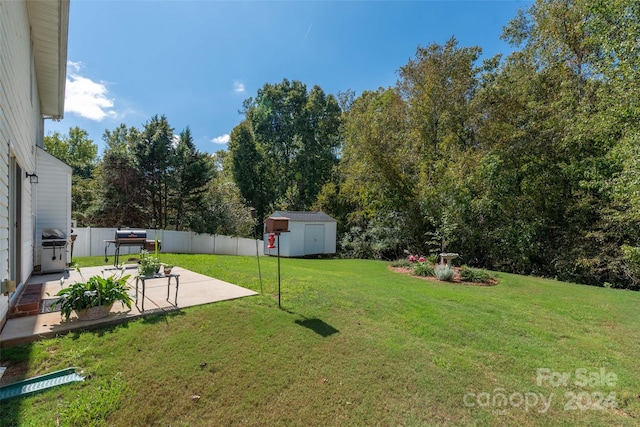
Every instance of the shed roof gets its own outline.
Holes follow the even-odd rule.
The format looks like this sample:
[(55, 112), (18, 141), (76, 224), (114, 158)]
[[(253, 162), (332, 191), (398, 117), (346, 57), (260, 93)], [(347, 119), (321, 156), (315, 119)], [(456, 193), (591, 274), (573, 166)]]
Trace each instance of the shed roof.
[(289, 218), (290, 221), (307, 222), (337, 222), (337, 221), (325, 213), (321, 211), (317, 212), (301, 211), (275, 211), (270, 217), (284, 217)]

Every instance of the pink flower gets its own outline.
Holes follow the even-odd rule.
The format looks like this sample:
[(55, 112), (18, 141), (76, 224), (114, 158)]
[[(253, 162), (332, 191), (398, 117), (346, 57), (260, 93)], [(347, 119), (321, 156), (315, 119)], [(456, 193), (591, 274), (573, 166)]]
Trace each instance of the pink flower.
[(415, 262), (415, 257), (412, 255), (410, 255), (409, 258), (409, 262)]
[(424, 263), (425, 262), (425, 258), (424, 257), (420, 257), (418, 261), (421, 263)]

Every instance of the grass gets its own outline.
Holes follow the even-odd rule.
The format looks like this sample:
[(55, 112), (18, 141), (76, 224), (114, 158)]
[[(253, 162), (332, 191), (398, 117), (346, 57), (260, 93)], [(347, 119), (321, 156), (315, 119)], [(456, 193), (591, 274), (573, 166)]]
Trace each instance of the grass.
[[(384, 262), (355, 260), (312, 260), (282, 259), (282, 311), (277, 306), (276, 259), (262, 257), (263, 295), (185, 309), (169, 315), (159, 315), (96, 331), (82, 332), (3, 350), (0, 359), (13, 363), (26, 362), (25, 378), (74, 365), (83, 367), (88, 380), (23, 399), (9, 401), (0, 408), (0, 426), (94, 425), (133, 426), (292, 425), (638, 425), (640, 416), (640, 368), (636, 356), (640, 354), (639, 293), (575, 285), (537, 278), (498, 273), (499, 286), (485, 287), (432, 282), (390, 271)], [(259, 291), (256, 258), (162, 254), (164, 261)], [(594, 408), (601, 394), (610, 398), (612, 392), (617, 408)], [(79, 258), (80, 265), (101, 265), (101, 258)], [(601, 370), (616, 377), (615, 381), (596, 381)], [(567, 384), (559, 384), (560, 373), (569, 373)], [(576, 385), (584, 376), (593, 379), (588, 385)], [(542, 381), (538, 384), (537, 369), (546, 369)], [(545, 412), (541, 399), (552, 402)], [(502, 394), (512, 399), (500, 406)], [(532, 406), (534, 394), (539, 403)]]

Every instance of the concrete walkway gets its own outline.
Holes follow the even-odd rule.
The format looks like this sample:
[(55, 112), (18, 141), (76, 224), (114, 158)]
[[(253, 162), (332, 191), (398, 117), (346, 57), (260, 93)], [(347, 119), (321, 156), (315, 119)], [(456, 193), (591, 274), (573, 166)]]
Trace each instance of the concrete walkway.
[[(176, 294), (176, 278), (170, 278), (169, 292), (170, 296), (167, 301), (168, 278), (162, 277), (146, 280), (144, 310), (142, 312), (142, 285), (139, 284), (137, 303), (132, 304), (131, 310), (117, 301), (113, 306), (110, 315), (106, 318), (88, 321), (79, 321), (73, 313), (69, 320), (65, 321), (60, 312), (53, 312), (24, 317), (9, 319), (0, 333), (0, 347), (6, 347), (66, 333), (70, 331), (118, 323), (146, 315), (248, 296), (257, 295), (254, 291), (175, 266), (171, 273), (179, 275), (179, 284), (177, 298), (177, 305), (174, 305)], [(74, 270), (64, 272), (31, 277), (26, 285), (44, 283), (42, 299), (53, 298), (58, 291), (68, 283), (83, 281), (79, 273)], [(82, 276), (88, 278), (94, 275), (109, 275), (119, 273), (113, 266), (82, 268)], [(131, 296), (135, 299), (135, 278), (137, 274), (137, 265), (125, 265), (126, 273), (132, 276), (127, 280), (131, 290)]]

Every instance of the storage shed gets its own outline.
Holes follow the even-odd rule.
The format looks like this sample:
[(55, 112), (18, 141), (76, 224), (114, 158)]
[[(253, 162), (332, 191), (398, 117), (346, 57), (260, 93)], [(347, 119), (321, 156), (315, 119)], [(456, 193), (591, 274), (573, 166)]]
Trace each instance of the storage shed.
[[(281, 233), (279, 240), (280, 248), (280, 256), (285, 257), (301, 257), (313, 255), (328, 255), (336, 253), (336, 242), (337, 224), (336, 220), (323, 212), (276, 211), (270, 216), (278, 218), (287, 218), (289, 221), (289, 231)], [(278, 254), (278, 249), (268, 249), (268, 234), (265, 226), (264, 243), (264, 254), (275, 256)]]

